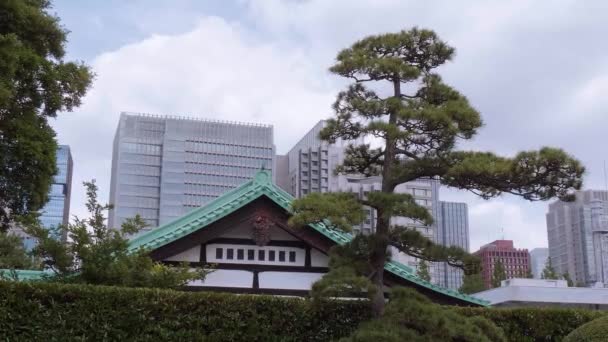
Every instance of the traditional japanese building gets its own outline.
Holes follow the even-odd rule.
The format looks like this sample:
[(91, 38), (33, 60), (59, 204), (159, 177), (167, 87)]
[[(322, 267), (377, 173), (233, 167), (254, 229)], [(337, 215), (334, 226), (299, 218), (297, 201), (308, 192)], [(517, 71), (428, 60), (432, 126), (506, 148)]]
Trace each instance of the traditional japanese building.
[[(169, 264), (186, 262), (194, 267), (209, 264), (215, 264), (215, 270), (203, 281), (192, 281), (187, 286), (189, 290), (213, 290), (243, 293), (307, 296), (313, 283), (320, 279), (328, 270), (328, 251), (333, 245), (348, 243), (353, 235), (329, 228), (321, 224), (313, 224), (297, 228), (288, 226), (289, 208), (293, 197), (274, 184), (269, 171), (261, 170), (248, 182), (205, 205), (173, 221), (135, 237), (131, 242), (131, 250), (142, 248), (149, 250), (153, 259)], [(387, 289), (393, 286), (413, 287), (436, 302), (453, 305), (480, 306), (487, 305), (485, 301), (434, 285), (417, 277), (414, 269), (392, 260), (385, 265), (385, 284)]]

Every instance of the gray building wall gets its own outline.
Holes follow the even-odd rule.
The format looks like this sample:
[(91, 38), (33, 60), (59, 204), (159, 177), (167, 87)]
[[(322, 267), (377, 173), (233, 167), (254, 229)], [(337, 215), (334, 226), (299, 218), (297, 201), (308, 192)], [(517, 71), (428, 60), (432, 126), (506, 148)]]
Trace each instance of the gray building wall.
[(549, 256), (549, 248), (535, 248), (530, 251), (531, 265), (531, 270), (532, 274), (535, 279), (541, 279), (541, 275), (546, 264), (547, 260)]
[[(435, 231), (435, 235), (434, 239), (435, 243), (446, 246), (457, 246), (469, 252), (469, 231), (468, 208), (466, 203), (448, 202), (441, 201), (435, 217), (437, 227)], [(437, 263), (437, 272), (438, 284), (442, 286), (454, 289), (460, 288), (462, 284), (462, 279), (464, 274), (462, 270), (450, 266), (446, 263)]]
[(550, 204), (546, 217), (549, 248), (549, 256), (556, 271), (561, 274), (568, 273), (576, 284), (589, 286), (598, 282), (608, 284), (608, 191), (586, 190), (576, 192), (576, 200), (572, 202), (565, 202), (557, 201)]
[(226, 122), (211, 120), (129, 113), (121, 113), (120, 119), (114, 141), (110, 201), (114, 206), (109, 218), (110, 226), (118, 229), (125, 219), (140, 214), (152, 228), (173, 220), (198, 207), (202, 206), (230, 190), (249, 180), (262, 167), (273, 171), (275, 150), (273, 143), (273, 127), (268, 125)]

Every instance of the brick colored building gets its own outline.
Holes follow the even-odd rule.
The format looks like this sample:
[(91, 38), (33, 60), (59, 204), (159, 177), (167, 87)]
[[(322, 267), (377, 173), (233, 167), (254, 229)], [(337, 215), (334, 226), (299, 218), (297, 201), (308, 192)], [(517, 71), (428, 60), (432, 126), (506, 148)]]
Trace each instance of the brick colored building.
[(492, 277), (496, 260), (499, 260), (504, 266), (507, 279), (514, 278), (523, 278), (529, 272), (530, 266), (530, 256), (527, 249), (515, 249), (512, 240), (497, 240), (481, 247), (477, 252), (472, 253), (481, 258), (482, 276), (486, 288), (491, 288)]

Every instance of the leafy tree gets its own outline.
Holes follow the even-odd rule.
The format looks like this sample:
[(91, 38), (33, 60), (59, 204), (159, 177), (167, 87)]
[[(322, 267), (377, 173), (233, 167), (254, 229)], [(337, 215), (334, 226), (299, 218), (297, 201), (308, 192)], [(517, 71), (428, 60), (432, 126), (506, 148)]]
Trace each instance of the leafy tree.
[(94, 181), (84, 183), (88, 200), (86, 206), (91, 216), (85, 219), (75, 217), (73, 222), (66, 227), (57, 228), (66, 230), (70, 243), (66, 245), (54, 238), (57, 233), (38, 225), (32, 225), (26, 228), (27, 232), (38, 240), (33, 252), (43, 261), (45, 267), (54, 272), (53, 280), (82, 283), (143, 287), (176, 287), (186, 284), (189, 280), (198, 279), (203, 279), (210, 270), (204, 269), (190, 270), (189, 266), (185, 264), (179, 267), (172, 267), (153, 261), (144, 249), (134, 252), (129, 251), (129, 236), (138, 232), (145, 227), (145, 223), (140, 216), (126, 220), (123, 224), (121, 230), (112, 229), (107, 227), (104, 212), (110, 209), (111, 205), (101, 205), (97, 199), (97, 187)]
[[(414, 28), (410, 30), (367, 37), (339, 53), (335, 64), (329, 71), (355, 81), (344, 91), (339, 93), (333, 106), (335, 113), (320, 134), (320, 138), (330, 143), (340, 139), (357, 143), (369, 138), (377, 145), (353, 143), (346, 149), (344, 162), (335, 171), (339, 173), (382, 177), (381, 191), (371, 192), (362, 199), (349, 194), (316, 194), (296, 200), (293, 204), (292, 225), (314, 222), (323, 222), (331, 228), (346, 230), (360, 220), (362, 207), (366, 206), (375, 209), (377, 216), (374, 233), (370, 235), (368, 264), (371, 271), (367, 274), (377, 289), (381, 289), (384, 281), (384, 265), (388, 258), (387, 247), (392, 246), (410, 255), (430, 261), (446, 261), (452, 266), (464, 268), (467, 273), (475, 273), (468, 268), (477, 268), (475, 260), (462, 250), (444, 248), (433, 244), (407, 225), (396, 225), (393, 217), (405, 217), (422, 224), (431, 224), (433, 220), (427, 208), (417, 204), (411, 194), (395, 193), (396, 185), (422, 178), (434, 178), (446, 186), (468, 190), (486, 199), (509, 193), (531, 200), (546, 200), (557, 197), (563, 200), (573, 200), (573, 190), (581, 188), (583, 169), (578, 161), (559, 149), (551, 148), (522, 152), (510, 158), (498, 156), (492, 153), (456, 150), (457, 142), (473, 138), (482, 124), (480, 115), (459, 92), (444, 83), (434, 70), (452, 58), (455, 50), (442, 41), (433, 31)], [(373, 313), (377, 316), (382, 314), (385, 303), (382, 291), (376, 291), (373, 297)]]
[(569, 287), (573, 287), (574, 285), (574, 283), (570, 276), (568, 272), (567, 272), (563, 274), (563, 279), (567, 281), (567, 286)]
[(559, 279), (559, 275), (558, 274), (555, 270), (552, 265), (551, 258), (549, 257), (546, 262), (545, 267), (542, 272), (541, 277), (541, 279), (550, 279), (555, 280)]
[(429, 268), (427, 262), (423, 259), (419, 261), (417, 271), (417, 276), (422, 279), (428, 282), (432, 281), (431, 280), (431, 276), (429, 272)]
[(506, 280), (507, 278), (505, 270), (503, 263), (499, 260), (497, 259), (494, 264), (492, 277), (491, 282), (492, 289), (493, 288), (499, 287), (501, 286), (501, 282), (502, 280)]
[(61, 111), (70, 111), (79, 105), (89, 86), (93, 77), (87, 66), (81, 63), (63, 61), (67, 30), (60, 25), (58, 18), (48, 13), (51, 5), (49, 0), (0, 0), (0, 230), (6, 231), (15, 216), (38, 210), (46, 203), (48, 190), (56, 171), (55, 158), (57, 146), (54, 132), (46, 119), (54, 117)]
[(23, 245), (23, 241), (19, 236), (3, 232), (0, 232), (0, 269), (32, 269), (38, 267), (31, 256), (29, 256)]
[(390, 301), (386, 308), (385, 314), (380, 318), (364, 323), (349, 337), (340, 341), (414, 341), (472, 341), (506, 341), (503, 331), (490, 321), (479, 316), (467, 317), (433, 303), (424, 296), (412, 289), (396, 288), (391, 293)]
[(486, 290), (485, 285), (481, 273), (475, 273), (473, 274), (465, 274), (463, 278), (463, 283), (459, 290), (461, 293), (470, 294), (476, 293)]

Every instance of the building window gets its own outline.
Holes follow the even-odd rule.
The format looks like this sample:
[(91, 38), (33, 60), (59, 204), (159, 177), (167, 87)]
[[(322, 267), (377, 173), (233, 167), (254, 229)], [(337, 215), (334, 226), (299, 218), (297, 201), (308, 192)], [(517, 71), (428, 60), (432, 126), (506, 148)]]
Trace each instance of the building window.
[(230, 249), (227, 249), (227, 259), (231, 260), (234, 259), (234, 251), (231, 247)]
[(244, 250), (242, 249), (238, 249), (237, 252), (237, 259), (239, 260), (243, 260), (244, 258)]
[(275, 261), (275, 251), (271, 250), (270, 252), (269, 250), (268, 260), (271, 261)]
[(255, 251), (253, 249), (249, 249), (248, 252), (248, 260), (254, 260), (255, 258)]
[(263, 261), (265, 260), (265, 251), (263, 250), (259, 250), (258, 253), (258, 260)]
[(294, 251), (290, 251), (289, 254), (289, 262), (296, 262), (296, 252)]
[(285, 251), (279, 251), (279, 262), (284, 262), (285, 260)]
[(223, 248), (216, 248), (216, 259), (223, 259)]

